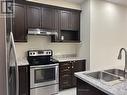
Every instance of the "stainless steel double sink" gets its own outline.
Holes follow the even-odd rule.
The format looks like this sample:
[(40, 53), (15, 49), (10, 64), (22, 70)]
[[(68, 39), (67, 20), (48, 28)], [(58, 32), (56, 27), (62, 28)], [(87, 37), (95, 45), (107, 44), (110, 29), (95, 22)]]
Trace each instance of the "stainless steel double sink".
[(88, 73), (84, 75), (88, 75), (88, 76), (98, 80), (102, 82), (103, 83), (104, 83), (108, 85), (114, 85), (119, 83), (125, 80), (125, 76), (127, 73), (126, 74), (123, 70), (117, 69), (109, 69), (107, 70), (94, 72)]

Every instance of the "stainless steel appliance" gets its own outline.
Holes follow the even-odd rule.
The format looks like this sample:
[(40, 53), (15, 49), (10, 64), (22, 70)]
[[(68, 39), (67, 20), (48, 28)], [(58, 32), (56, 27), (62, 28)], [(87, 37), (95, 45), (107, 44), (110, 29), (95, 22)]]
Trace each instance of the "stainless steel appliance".
[(57, 34), (56, 30), (52, 30), (44, 29), (38, 29), (40, 28), (36, 29), (30, 29), (29, 27), (28, 32), (29, 35), (34, 35), (47, 36), (58, 36), (58, 32)]
[(4, 8), (2, 9), (6, 11), (2, 11), (6, 14), (4, 14), (6, 17), (6, 86), (7, 90), (6, 93), (7, 91), (6, 95), (19, 95), (19, 80), (18, 75), (19, 77), (18, 72), (18, 67), (16, 53), (13, 34), (12, 31), (13, 33), (13, 26), (12, 28), (13, 22), (13, 18), (15, 13), (14, 12), (15, 0), (2, 0), (5, 1), (1, 3), (3, 6)]
[(0, 95), (19, 95), (18, 86), (19, 88), (18, 81), (18, 70), (16, 54), (15, 50), (15, 46), (12, 32), (13, 32), (12, 26), (13, 24), (14, 10), (14, 8), (15, 0), (0, 0)]
[(7, 85), (7, 95), (19, 95), (19, 77), (18, 70), (17, 59), (16, 54), (14, 41), (12, 32), (10, 32), (10, 40), (9, 38), (8, 43), (7, 52), (8, 50), (7, 54), (7, 58), (6, 71)]
[(32, 51), (28, 51), (28, 59), (30, 67), (30, 95), (54, 95), (58, 93), (59, 89), (59, 65), (56, 60), (53, 60), (52, 55), (53, 54), (52, 50), (30, 50)]

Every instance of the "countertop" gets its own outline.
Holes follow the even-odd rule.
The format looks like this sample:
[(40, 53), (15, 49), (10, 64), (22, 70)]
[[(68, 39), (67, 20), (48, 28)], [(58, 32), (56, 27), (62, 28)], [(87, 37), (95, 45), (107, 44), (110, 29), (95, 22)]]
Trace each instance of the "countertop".
[(64, 58), (58, 57), (60, 58), (54, 58), (60, 62), (71, 61), (82, 60), (86, 60), (84, 58), (76, 57), (68, 57)]
[(16, 61), (18, 61), (18, 66), (22, 66), (29, 65), (29, 63), (26, 58), (20, 58)]
[(91, 72), (95, 72), (93, 71), (82, 71), (84, 72), (79, 72), (75, 73), (75, 76), (80, 79), (83, 80), (83, 81), (88, 83), (94, 87), (108, 94), (109, 95), (127, 95), (127, 80), (126, 80), (114, 85), (111, 85), (105, 84), (98, 80), (93, 78), (86, 75), (84, 75)]
[[(86, 60), (84, 58), (74, 57), (63, 58), (65, 57), (61, 58), (63, 57), (56, 57), (58, 58), (54, 58), (59, 62), (71, 61), (82, 60)], [(18, 66), (27, 65), (29, 65), (29, 63), (26, 58), (18, 58)]]

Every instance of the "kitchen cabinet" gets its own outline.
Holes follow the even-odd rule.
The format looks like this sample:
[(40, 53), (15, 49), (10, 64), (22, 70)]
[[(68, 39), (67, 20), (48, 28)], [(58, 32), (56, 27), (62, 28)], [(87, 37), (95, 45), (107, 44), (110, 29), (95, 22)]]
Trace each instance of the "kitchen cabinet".
[(76, 86), (77, 91), (77, 95), (109, 95), (105, 93), (96, 88), (89, 84), (77, 78), (77, 88)]
[(32, 6), (27, 6), (27, 20), (28, 28), (41, 28), (41, 8), (40, 7)]
[[(55, 12), (57, 11), (53, 8), (49, 8), (43, 7), (42, 10), (42, 28), (47, 29), (55, 30), (57, 28), (55, 24), (59, 24), (58, 23), (57, 21), (59, 20), (57, 20), (58, 18), (57, 14)], [(57, 25), (57, 26), (58, 26), (59, 25)]]
[(66, 89), (69, 88), (77, 86), (76, 85), (76, 79), (74, 75), (75, 72), (84, 71), (85, 69), (85, 60), (78, 60), (76, 61), (72, 61), (60, 62), (59, 66), (59, 70), (60, 74), (59, 72), (59, 77), (60, 81), (59, 79), (60, 83), (59, 86), (60, 90)]
[(76, 77), (74, 75), (75, 71), (76, 72), (84, 71), (85, 69), (85, 60), (80, 60), (76, 61), (73, 61), (72, 64), (72, 86), (76, 86)]
[(60, 13), (60, 21), (59, 19), (60, 23), (60, 41), (63, 42), (80, 42), (80, 11), (75, 11), (77, 12), (73, 11), (65, 11), (61, 10)]
[(29, 28), (40, 28), (45, 29), (56, 32), (59, 34), (56, 36), (51, 36), (51, 42), (80, 42), (80, 12), (82, 11), (77, 10), (64, 8), (48, 5), (41, 4), (37, 3), (33, 3), (28, 1), (16, 0), (18, 3), (15, 8), (15, 17), (13, 22), (14, 22), (13, 29), (14, 27), (14, 37), (15, 41), (20, 42), (26, 42), (27, 40), (27, 33)]
[(71, 12), (67, 11), (62, 11), (61, 9), (60, 16), (60, 29), (63, 30), (71, 30), (71, 26), (70, 28), (71, 24)]
[(30, 6), (28, 4), (27, 11), (27, 16), (28, 28), (39, 28), (46, 29), (55, 30), (58, 26), (58, 25), (57, 21), (58, 17), (56, 13), (56, 10), (53, 8), (42, 7)]
[(26, 6), (22, 4), (17, 4), (16, 2), (15, 7), (15, 12), (13, 20), (13, 33), (15, 42), (26, 42), (27, 40), (27, 32), (26, 17)]
[(78, 31), (79, 33), (80, 29), (80, 11), (78, 12), (71, 12), (71, 29), (75, 31)]
[(29, 85), (29, 67), (27, 66), (20, 66), (18, 67), (19, 69), (19, 95), (29, 95), (29, 88), (30, 90)]
[(75, 31), (79, 31), (80, 29), (80, 10), (79, 12), (67, 11), (61, 10), (60, 15), (60, 30), (67, 30), (65, 31), (69, 30), (68, 31), (70, 30)]

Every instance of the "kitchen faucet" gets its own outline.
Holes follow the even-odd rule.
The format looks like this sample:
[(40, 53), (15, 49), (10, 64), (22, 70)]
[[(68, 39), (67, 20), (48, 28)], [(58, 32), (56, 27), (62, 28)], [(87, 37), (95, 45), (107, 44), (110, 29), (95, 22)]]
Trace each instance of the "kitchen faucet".
[(122, 51), (126, 52), (125, 53), (125, 61), (124, 74), (124, 78), (126, 78), (127, 66), (127, 52), (125, 48), (121, 48), (119, 52), (118, 59), (121, 59), (122, 57)]

